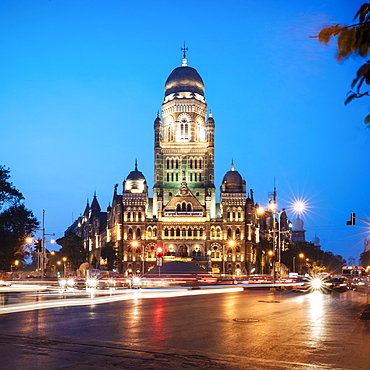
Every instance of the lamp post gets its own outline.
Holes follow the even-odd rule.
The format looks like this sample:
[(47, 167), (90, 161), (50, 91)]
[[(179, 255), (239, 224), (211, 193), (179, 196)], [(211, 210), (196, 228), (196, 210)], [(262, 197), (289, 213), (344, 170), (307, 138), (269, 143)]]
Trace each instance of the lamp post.
[(66, 265), (67, 257), (64, 257), (62, 258), (63, 262), (63, 276), (65, 279), (66, 275)]
[[(137, 240), (133, 240), (131, 243), (131, 247), (136, 250), (135, 251), (137, 254), (138, 247), (140, 246), (138, 241)], [(145, 272), (144, 250), (143, 249), (143, 253), (141, 254), (142, 268), (142, 274), (146, 273)], [(135, 260), (136, 262), (136, 258), (135, 256)], [(142, 248), (144, 249), (144, 247)]]

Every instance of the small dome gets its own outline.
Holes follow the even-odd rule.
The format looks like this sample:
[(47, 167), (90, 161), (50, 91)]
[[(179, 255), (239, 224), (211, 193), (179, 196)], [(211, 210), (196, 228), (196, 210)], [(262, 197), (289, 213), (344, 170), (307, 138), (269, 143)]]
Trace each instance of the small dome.
[(303, 230), (303, 224), (304, 226), (303, 220), (298, 217), (294, 220), (293, 225), (293, 230)]
[(226, 192), (243, 192), (243, 186), (244, 182), (241, 176), (238, 171), (232, 170), (227, 172), (223, 178), (222, 183), (225, 187)]
[(135, 167), (134, 171), (131, 171), (124, 182), (124, 192), (139, 193), (143, 193), (146, 189), (146, 180), (144, 176), (141, 171), (138, 171), (137, 166), (137, 162), (135, 162)]
[(127, 175), (126, 181), (129, 180), (133, 181), (142, 180), (146, 181), (145, 177), (144, 176), (141, 171), (135, 170), (133, 172), (132, 170), (128, 176)]
[(174, 69), (167, 79), (165, 86), (165, 96), (173, 93), (182, 92), (190, 92), (197, 93), (204, 96), (204, 84), (202, 79), (198, 73), (194, 68), (186, 66), (182, 66)]
[(312, 242), (314, 245), (315, 246), (320, 246), (320, 240), (315, 234), (315, 236), (312, 240)]

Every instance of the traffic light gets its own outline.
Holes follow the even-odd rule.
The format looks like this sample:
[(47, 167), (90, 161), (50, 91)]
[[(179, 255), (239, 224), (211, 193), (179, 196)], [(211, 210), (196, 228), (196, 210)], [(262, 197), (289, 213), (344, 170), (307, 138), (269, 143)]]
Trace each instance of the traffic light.
[(38, 239), (34, 241), (34, 251), (37, 252), (41, 252), (41, 239)]
[(355, 219), (356, 221), (355, 213), (352, 212), (350, 215), (350, 221), (347, 221), (347, 225), (355, 225)]
[(162, 257), (163, 255), (163, 248), (159, 246), (158, 248), (157, 246), (157, 257)]

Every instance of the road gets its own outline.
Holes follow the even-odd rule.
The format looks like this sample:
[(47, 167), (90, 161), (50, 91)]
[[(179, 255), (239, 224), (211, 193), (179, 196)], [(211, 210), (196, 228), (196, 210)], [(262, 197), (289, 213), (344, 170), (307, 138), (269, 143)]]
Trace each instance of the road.
[[(368, 370), (370, 366), (370, 321), (357, 319), (367, 303), (366, 294), (356, 292), (324, 294), (319, 292), (309, 294), (263, 290), (227, 291), (217, 294), (196, 294), (205, 292), (190, 291), (184, 295), (150, 298), (150, 294), (138, 291), (122, 300), (110, 303), (60, 307), (11, 313), (0, 314), (0, 341), (1, 369), (215, 369), (347, 369)], [(28, 295), (27, 301), (32, 300), (33, 295)]]

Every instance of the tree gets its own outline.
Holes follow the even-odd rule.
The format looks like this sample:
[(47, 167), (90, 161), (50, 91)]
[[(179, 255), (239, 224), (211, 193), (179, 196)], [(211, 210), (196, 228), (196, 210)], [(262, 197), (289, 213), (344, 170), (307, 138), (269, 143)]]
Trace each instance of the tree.
[(0, 214), (0, 269), (9, 270), (11, 265), (16, 260), (23, 260), (28, 254), (24, 247), (26, 237), (31, 235), (38, 226), (39, 224), (31, 211), (27, 210), (23, 204), (12, 206)]
[(361, 265), (365, 268), (368, 266), (370, 266), (370, 251), (366, 251), (362, 253), (361, 253), (360, 257), (360, 261)]
[(71, 268), (75, 270), (83, 263), (86, 262), (87, 254), (84, 248), (83, 243), (83, 239), (74, 233), (70, 232), (63, 237), (56, 240), (56, 243), (61, 246), (60, 253), (63, 257), (67, 257), (67, 259), (71, 265)]
[(10, 170), (4, 166), (0, 166), (0, 212), (0, 239), (0, 269), (9, 270), (11, 265), (16, 260), (21, 260), (28, 254), (24, 248), (24, 239), (28, 236), (32, 236), (35, 229), (40, 225), (31, 211), (27, 210), (22, 202), (24, 198), (21, 192), (15, 188), (10, 181)]
[[(338, 50), (336, 59), (340, 62), (352, 55), (359, 56), (363, 58), (367, 57), (370, 51), (370, 3), (364, 3), (356, 14), (354, 20), (358, 19), (358, 22), (352, 25), (344, 26), (338, 24), (321, 30), (318, 36), (316, 36), (321, 43), (329, 44), (332, 36), (337, 36), (337, 44)], [(358, 69), (356, 77), (353, 81), (347, 98), (344, 103), (346, 105), (356, 98), (360, 98), (364, 96), (369, 96), (368, 88), (364, 88), (364, 85), (370, 85), (370, 60), (367, 60), (365, 64)], [(370, 129), (370, 113), (364, 120), (364, 121)]]
[(5, 166), (0, 166), (0, 210), (2, 209), (5, 204), (16, 204), (20, 202), (20, 201), (24, 199), (23, 195), (15, 188), (11, 182), (9, 182), (10, 176), (9, 174), (10, 172), (9, 168), (5, 168)]
[(104, 247), (101, 248), (101, 258), (108, 260), (107, 261), (107, 268), (108, 270), (112, 270), (114, 267), (114, 263), (116, 259), (116, 250), (114, 249), (115, 243), (113, 242), (107, 242)]

